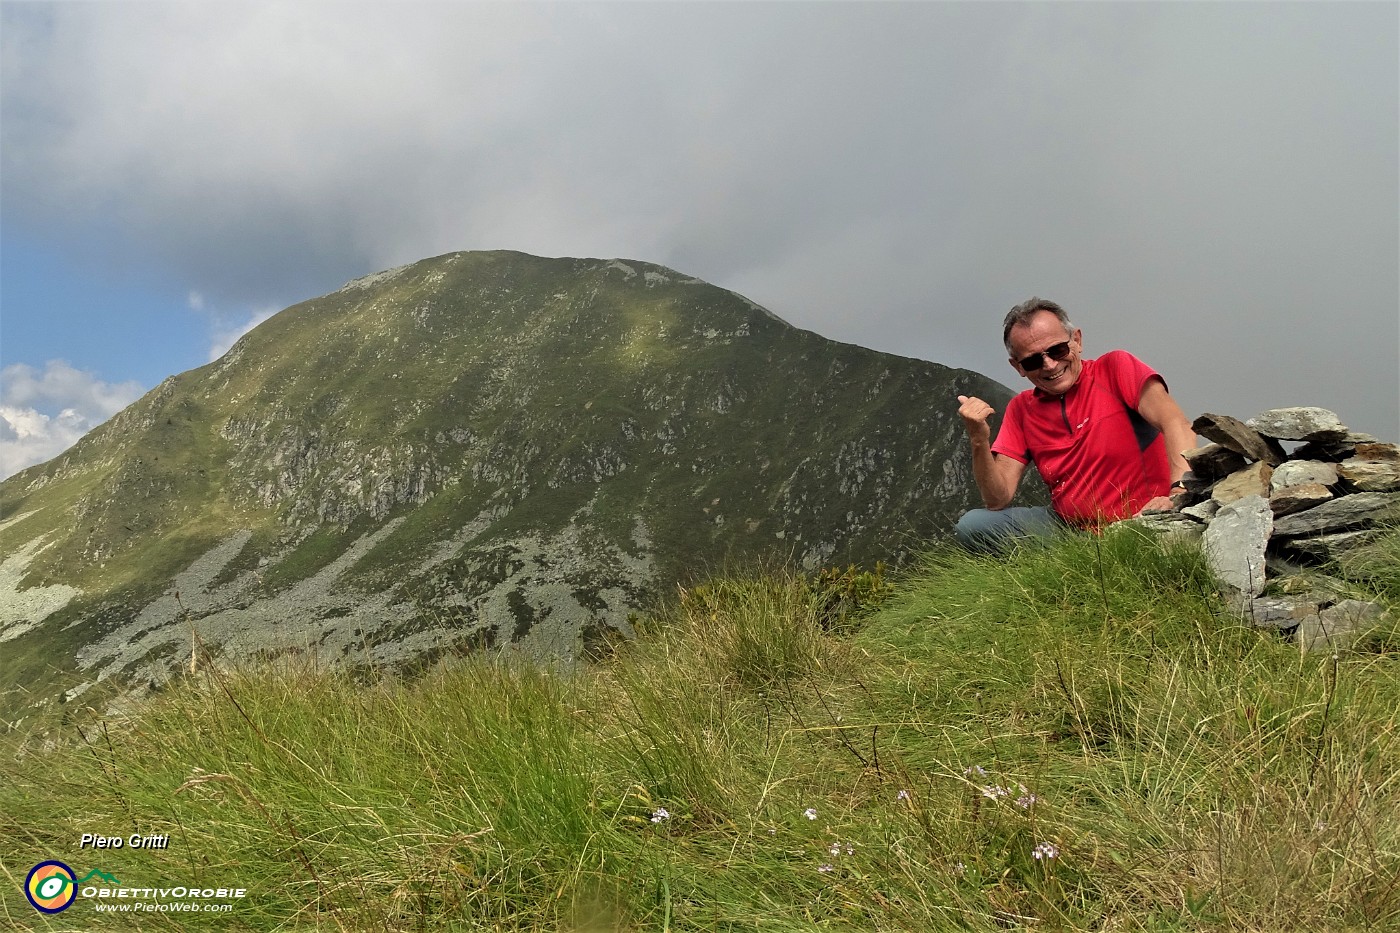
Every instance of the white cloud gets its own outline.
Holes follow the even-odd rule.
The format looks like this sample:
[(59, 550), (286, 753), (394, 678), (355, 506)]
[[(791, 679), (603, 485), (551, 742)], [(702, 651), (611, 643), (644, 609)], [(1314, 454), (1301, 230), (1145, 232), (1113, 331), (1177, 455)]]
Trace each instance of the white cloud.
[(133, 381), (114, 384), (103, 381), (94, 374), (76, 369), (63, 360), (49, 360), (42, 371), (24, 364), (14, 364), (0, 370), (0, 479), (4, 479), (29, 466), (46, 461), (63, 452), (86, 433), (140, 397), (146, 390)]
[(239, 323), (231, 323), (220, 317), (216, 318), (212, 326), (211, 344), (208, 354), (208, 361), (212, 362), (223, 356), (243, 336), (278, 312), (278, 308), (270, 307), (263, 309), (256, 309), (249, 312), (246, 318)]

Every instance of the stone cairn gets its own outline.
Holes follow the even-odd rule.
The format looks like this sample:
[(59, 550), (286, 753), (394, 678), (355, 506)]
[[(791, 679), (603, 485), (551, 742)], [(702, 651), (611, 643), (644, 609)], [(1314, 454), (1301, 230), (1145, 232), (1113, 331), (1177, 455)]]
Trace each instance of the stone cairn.
[[(1254, 625), (1295, 633), (1303, 650), (1338, 650), (1385, 614), (1382, 605), (1303, 586), (1302, 568), (1326, 563), (1400, 525), (1400, 447), (1348, 429), (1333, 412), (1314, 407), (1271, 409), (1244, 423), (1227, 415), (1205, 414), (1193, 421), (1193, 429), (1212, 443), (1186, 453), (1190, 471), (1176, 511), (1146, 513), (1141, 520), (1175, 538), (1200, 539), (1205, 556), (1232, 608)], [(1263, 595), (1270, 578), (1280, 579), (1282, 595)]]

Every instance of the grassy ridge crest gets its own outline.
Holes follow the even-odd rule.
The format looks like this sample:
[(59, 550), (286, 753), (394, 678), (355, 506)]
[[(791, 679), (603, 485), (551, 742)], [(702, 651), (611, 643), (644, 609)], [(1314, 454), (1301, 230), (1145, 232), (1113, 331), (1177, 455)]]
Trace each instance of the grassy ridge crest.
[[(121, 722), (71, 719), (46, 745), (38, 733), (5, 736), (0, 775), (0, 836), (12, 841), (0, 857), (0, 917), (24, 929), (166, 928), (170, 917), (107, 927), (88, 902), (46, 921), (18, 893), (27, 869), (42, 858), (63, 858), (80, 871), (98, 866), (133, 886), (187, 880), (244, 885), (252, 893), (229, 914), (180, 917), (183, 928), (375, 930), (988, 930), (1019, 926), (1082, 930), (1390, 929), (1400, 922), (1400, 639), (1392, 620), (1339, 656), (1303, 655), (1279, 634), (1242, 628), (1224, 612), (1198, 555), (1126, 529), (1100, 537), (1079, 536), (999, 562), (938, 550), (892, 584), (832, 574), (820, 581), (780, 571), (727, 576), (688, 591), (612, 656), (579, 673), (473, 657), (441, 665), (414, 681), (316, 669), (303, 661), (259, 669), (206, 668)], [(1395, 608), (1400, 538), (1392, 536), (1355, 564), (1353, 583)], [(170, 833), (169, 850), (76, 851), (83, 831)]]

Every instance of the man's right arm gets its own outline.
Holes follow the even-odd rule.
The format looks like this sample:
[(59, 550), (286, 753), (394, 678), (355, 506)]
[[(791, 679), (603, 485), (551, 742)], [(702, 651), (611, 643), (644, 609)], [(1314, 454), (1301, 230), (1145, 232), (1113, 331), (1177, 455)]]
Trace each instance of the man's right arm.
[(977, 397), (958, 396), (960, 407), (958, 412), (971, 443), (973, 475), (986, 507), (991, 510), (1001, 510), (1010, 504), (1027, 465), (1010, 457), (997, 455), (991, 449), (991, 432), (988, 420), (995, 411), (989, 404)]

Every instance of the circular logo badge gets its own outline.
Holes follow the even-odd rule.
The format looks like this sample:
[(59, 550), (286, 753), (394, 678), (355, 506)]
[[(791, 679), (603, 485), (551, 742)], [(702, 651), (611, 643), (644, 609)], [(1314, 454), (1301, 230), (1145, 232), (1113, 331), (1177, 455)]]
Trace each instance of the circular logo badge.
[(75, 875), (71, 868), (62, 862), (50, 860), (36, 864), (30, 871), (26, 879), (25, 892), (30, 903), (38, 911), (51, 914), (61, 912), (72, 904), (77, 894)]

